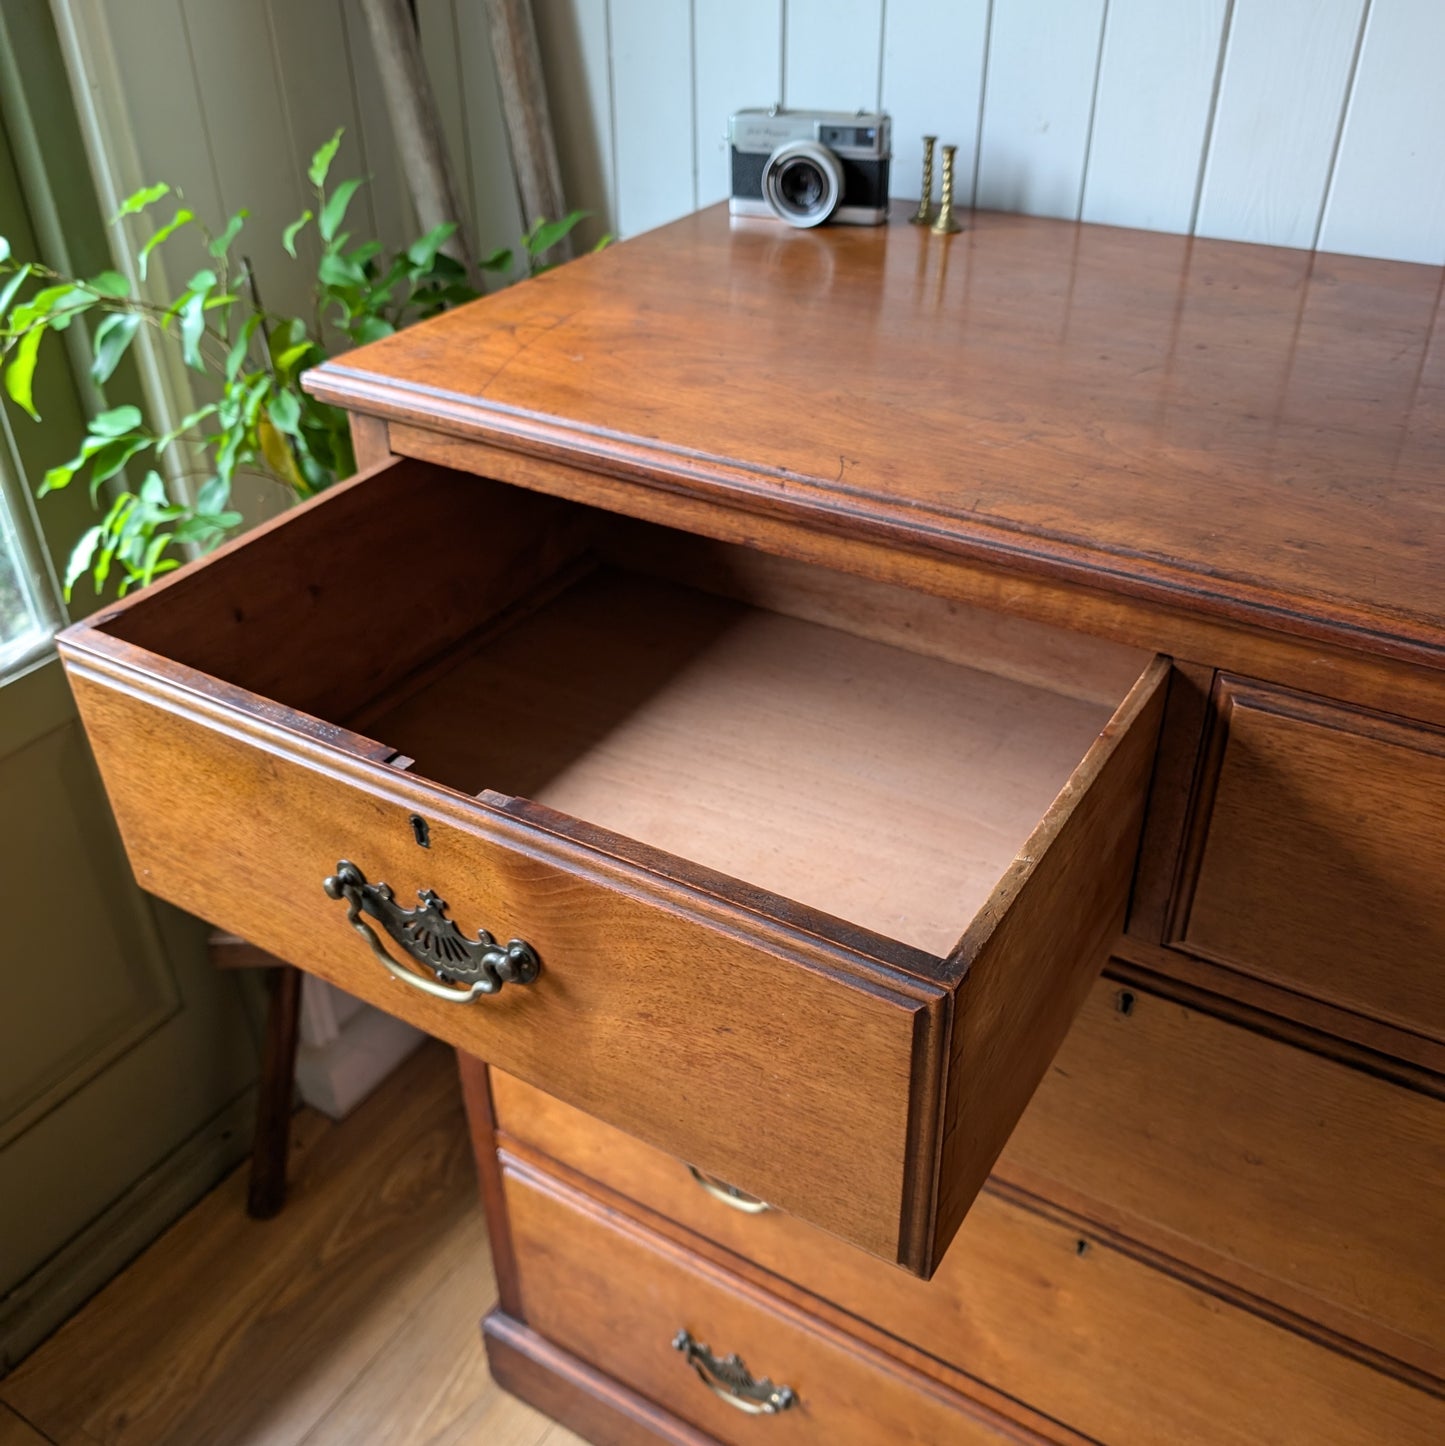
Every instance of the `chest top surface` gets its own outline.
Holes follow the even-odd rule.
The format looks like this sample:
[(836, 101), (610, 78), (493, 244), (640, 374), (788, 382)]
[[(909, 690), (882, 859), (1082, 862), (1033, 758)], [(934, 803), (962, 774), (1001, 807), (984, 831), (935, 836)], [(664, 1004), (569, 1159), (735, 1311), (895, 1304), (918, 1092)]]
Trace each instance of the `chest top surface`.
[(1091, 585), (1445, 666), (1445, 355), (1441, 269), (980, 212), (952, 239), (904, 224), (799, 232), (770, 221), (733, 221), (717, 206), (331, 361), (307, 379), (312, 391), (351, 409), (605, 472), (645, 487), (680, 490), (840, 532), (1074, 577)]

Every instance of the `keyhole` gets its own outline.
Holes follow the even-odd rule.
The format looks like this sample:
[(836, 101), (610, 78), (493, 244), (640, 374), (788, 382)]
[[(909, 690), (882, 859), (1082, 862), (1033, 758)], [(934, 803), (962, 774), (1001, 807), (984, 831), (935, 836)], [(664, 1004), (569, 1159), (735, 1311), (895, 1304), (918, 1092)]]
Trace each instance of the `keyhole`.
[(409, 818), (415, 842), (422, 848), (429, 848), (430, 843), (429, 834), (429, 826), (425, 818), (413, 813)]
[(1131, 1015), (1135, 1006), (1135, 994), (1129, 990), (1119, 990), (1116, 996), (1116, 1005), (1119, 1013), (1125, 1016)]

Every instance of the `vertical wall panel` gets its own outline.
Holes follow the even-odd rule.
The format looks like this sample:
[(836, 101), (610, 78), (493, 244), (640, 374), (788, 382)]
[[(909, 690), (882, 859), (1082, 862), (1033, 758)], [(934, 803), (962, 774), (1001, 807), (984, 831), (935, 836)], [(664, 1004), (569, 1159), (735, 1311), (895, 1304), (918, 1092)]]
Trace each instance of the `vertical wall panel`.
[[(302, 312), (310, 305), (310, 281), (282, 250), (282, 230), (304, 209), (307, 200), (290, 157), (291, 145), (283, 108), (271, 33), (264, 6), (238, 6), (226, 0), (185, 0), (197, 88), (205, 110), (206, 130), (218, 178), (222, 210), (228, 214), (244, 207), (250, 210), (245, 232), (245, 253), (252, 258), (263, 297), (272, 310)], [(212, 224), (223, 225), (227, 216), (222, 214)]]
[(1083, 220), (1176, 232), (1191, 229), (1228, 7), (1227, 0), (1110, 0), (1107, 13), (1082, 211)]
[(416, 0), (415, 11), (417, 16), (423, 60), (434, 95), (448, 158), (459, 194), (458, 202), (464, 209), (472, 250), (478, 250), (475, 233), (477, 208), (469, 149), (469, 140), (463, 96), (463, 79), (454, 0)]
[(472, 240), (480, 257), (502, 247), (515, 248), (522, 232), (535, 218), (522, 218), (485, 13), (481, 4), (466, 2), (457, 7), (458, 55), (463, 82), (462, 98), (473, 203)]
[(883, 0), (786, 0), (784, 100), (789, 108), (844, 110), (874, 109), (878, 103)]
[(688, 213), (695, 205), (692, 103), (692, 41), (690, 7), (682, 4), (659, 6), (647, 0), (609, 0), (618, 232), (625, 236), (649, 229)]
[[(360, 145), (377, 238), (393, 250), (409, 244), (417, 235), (413, 206), (391, 130), (370, 34), (359, 0), (342, 0), (344, 34), (347, 51), (345, 58), (357, 119), (356, 138)], [(329, 84), (318, 83), (323, 76), (335, 75), (343, 57), (335, 57), (326, 69), (312, 73), (311, 82), (318, 96), (318, 107), (333, 93), (339, 79)]]
[[(287, 157), (299, 192), (310, 205), (310, 184), (306, 174), (311, 154), (340, 127), (346, 130), (341, 149), (333, 166), (334, 179), (370, 173), (350, 80), (350, 62), (340, 0), (314, 0), (301, 6), (285, 0), (268, 0), (265, 7), (271, 34), (289, 143)], [(359, 235), (375, 236), (378, 232), (372, 187), (364, 187), (350, 207), (348, 227)], [(318, 85), (318, 76), (334, 75), (336, 84)]]
[(1358, 38), (1364, 0), (1236, 0), (1217, 104), (1196, 229), (1202, 235), (1302, 247), (1314, 244)]
[(991, 28), (976, 194), (978, 206), (1074, 219), (1079, 215), (1105, 0), (995, 0)]
[(1440, 264), (1445, 262), (1445, 4), (1438, 0), (1373, 0), (1319, 243), (1321, 248)]
[(894, 120), (891, 194), (917, 199), (921, 179), (922, 135), (932, 134), (959, 147), (955, 161), (955, 196), (964, 206), (972, 199), (990, 0), (958, 0), (944, 7), (932, 0), (888, 0), (885, 16), (882, 104)]
[(606, 5), (595, 0), (535, 0), (533, 5), (550, 111), (553, 121), (567, 205), (594, 213), (577, 234), (590, 241), (617, 225), (612, 157), (611, 87)]
[(778, 101), (782, 93), (780, 48), (783, 0), (694, 0), (697, 198), (699, 206), (727, 198), (731, 189), (727, 121), (732, 112), (747, 107), (766, 107)]

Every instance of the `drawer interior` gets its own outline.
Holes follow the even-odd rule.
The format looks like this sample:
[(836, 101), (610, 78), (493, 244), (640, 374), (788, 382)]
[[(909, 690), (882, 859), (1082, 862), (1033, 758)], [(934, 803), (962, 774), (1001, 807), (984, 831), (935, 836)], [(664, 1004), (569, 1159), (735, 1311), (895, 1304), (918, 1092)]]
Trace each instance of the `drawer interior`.
[(410, 462), (324, 498), (270, 532), (138, 599), (103, 625), (125, 641), (394, 749), (397, 765), (470, 796), (526, 798), (933, 954), (949, 952), (1149, 661), (1148, 654), (869, 580), (755, 552)]

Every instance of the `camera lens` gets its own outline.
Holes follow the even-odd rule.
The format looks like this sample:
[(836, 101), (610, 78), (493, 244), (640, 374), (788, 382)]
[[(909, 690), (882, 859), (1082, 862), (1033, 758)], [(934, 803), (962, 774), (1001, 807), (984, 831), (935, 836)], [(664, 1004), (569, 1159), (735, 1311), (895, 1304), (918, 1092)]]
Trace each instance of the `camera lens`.
[(795, 159), (787, 162), (780, 168), (777, 185), (780, 194), (792, 209), (802, 212), (811, 212), (818, 208), (826, 192), (826, 182), (815, 162), (807, 159)]
[(826, 147), (810, 141), (797, 141), (780, 147), (770, 156), (763, 173), (763, 193), (775, 212), (785, 221), (797, 227), (814, 226), (828, 219), (836, 208), (842, 193), (842, 172), (836, 156)]

